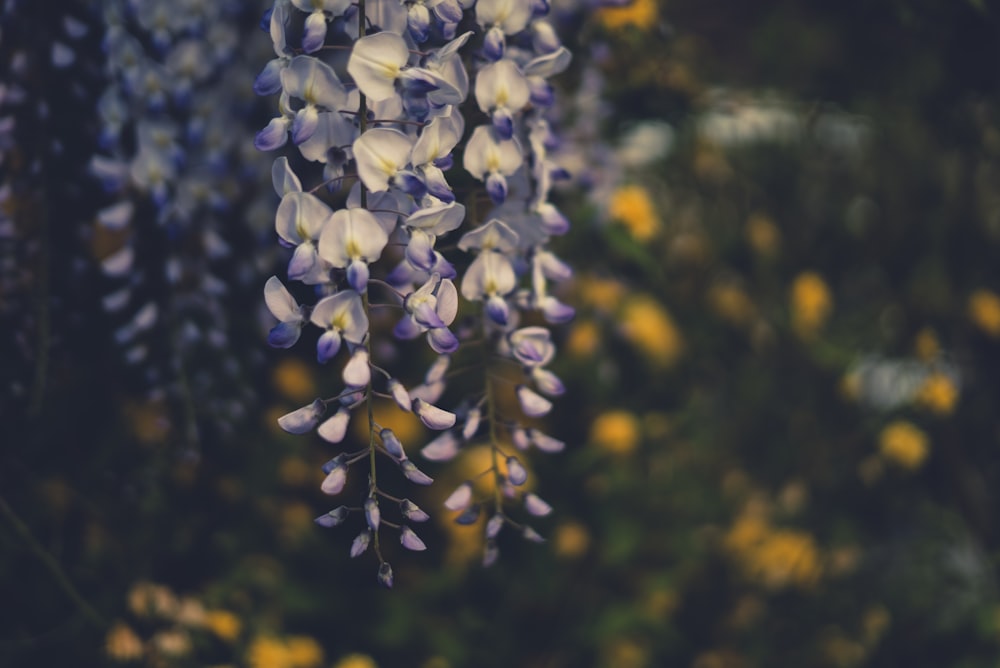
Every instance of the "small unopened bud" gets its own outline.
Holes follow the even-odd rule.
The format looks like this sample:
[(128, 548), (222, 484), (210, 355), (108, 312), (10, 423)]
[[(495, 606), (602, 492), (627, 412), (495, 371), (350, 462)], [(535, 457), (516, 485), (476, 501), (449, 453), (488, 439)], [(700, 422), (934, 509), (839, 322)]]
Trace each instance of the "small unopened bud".
[(523, 412), (530, 417), (541, 417), (549, 413), (552, 408), (552, 403), (526, 386), (521, 385), (516, 388), (517, 397)]
[(408, 499), (403, 499), (400, 503), (400, 510), (402, 515), (409, 520), (415, 522), (423, 522), (429, 520), (429, 515), (414, 503)]
[(415, 551), (421, 551), (426, 550), (426, 546), (413, 530), (405, 525), (401, 527), (400, 543), (407, 549)]
[(314, 520), (316, 524), (326, 528), (330, 528), (339, 525), (345, 520), (349, 513), (349, 511), (346, 506), (341, 506), (333, 510), (332, 510), (325, 514), (318, 517)]
[(504, 516), (497, 514), (491, 517), (487, 523), (486, 528), (486, 536), (491, 539), (496, 537), (504, 525)]
[(486, 545), (483, 557), (483, 567), (491, 567), (497, 560), (499, 556), (499, 551), (495, 541), (489, 540)]
[(527, 540), (537, 543), (542, 543), (546, 540), (532, 528), (528, 526), (525, 526), (522, 533), (523, 537)]
[(471, 506), (465, 510), (458, 516), (454, 520), (456, 524), (463, 525), (469, 525), (473, 524), (478, 520), (480, 513), (480, 507), (478, 504)]
[(317, 399), (308, 405), (284, 415), (278, 419), (278, 424), (284, 431), (294, 434), (300, 434), (305, 433), (316, 427), (320, 416), (322, 415), (326, 407), (325, 403), (321, 399)]
[(402, 459), (399, 464), (401, 470), (406, 478), (415, 484), (424, 485), (429, 485), (433, 483), (433, 479), (421, 471), (408, 459)]
[(437, 407), (420, 399), (416, 399), (413, 403), (413, 410), (420, 418), (424, 425), (431, 429), (438, 430), (450, 429), (456, 423), (456, 418), (455, 414), (444, 410)]
[(351, 558), (356, 558), (366, 551), (371, 540), (371, 530), (366, 529), (356, 537), (352, 543), (350, 554)]
[(398, 459), (405, 459), (406, 457), (402, 444), (391, 429), (384, 428), (379, 433), (386, 451), (392, 456)]
[(401, 410), (408, 412), (411, 410), (411, 398), (403, 385), (397, 379), (390, 379), (388, 382), (388, 388), (395, 402)]
[(370, 528), (374, 531), (378, 530), (380, 522), (380, 510), (377, 501), (374, 497), (370, 497), (365, 500), (363, 505), (367, 523)]
[(467, 509), (472, 500), (472, 487), (470, 483), (464, 482), (455, 489), (444, 502), (444, 506), (448, 509), (453, 511)]
[(393, 584), (393, 572), (389, 562), (382, 562), (379, 567), (378, 574), (378, 580), (381, 585), (387, 588), (392, 588)]
[(516, 457), (512, 456), (507, 458), (506, 462), (508, 473), (508, 479), (514, 486), (520, 486), (526, 482), (528, 474), (526, 469)]
[(535, 516), (546, 516), (552, 512), (552, 508), (549, 504), (533, 493), (527, 493), (524, 498), (524, 505), (527, 512)]

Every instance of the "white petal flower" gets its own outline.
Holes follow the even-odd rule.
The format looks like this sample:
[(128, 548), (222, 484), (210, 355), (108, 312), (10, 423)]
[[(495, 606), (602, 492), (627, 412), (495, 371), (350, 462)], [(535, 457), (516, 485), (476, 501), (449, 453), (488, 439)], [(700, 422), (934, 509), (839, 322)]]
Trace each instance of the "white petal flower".
[(383, 32), (361, 38), (355, 43), (348, 63), (347, 70), (362, 93), (367, 97), (375, 101), (383, 100), (392, 97), (396, 94), (395, 83), (410, 58), (409, 50), (404, 39), (399, 35), (389, 32)]
[(477, 73), (475, 91), (477, 103), (482, 111), (486, 113), (492, 113), (494, 109), (503, 108), (515, 112), (522, 110), (527, 104), (531, 93), (525, 77), (514, 62), (504, 59), (485, 66)]
[(493, 250), (503, 253), (511, 253), (517, 249), (519, 235), (502, 221), (494, 218), (473, 230), (463, 235), (458, 244), (459, 249), (467, 252), (473, 249), (486, 250)]
[(359, 209), (341, 209), (334, 213), (319, 238), (319, 255), (334, 267), (345, 268), (353, 261), (373, 262), (378, 260), (388, 240), (388, 236), (373, 214), (367, 210)]
[(464, 168), (478, 180), (484, 180), (491, 174), (512, 175), (524, 164), (520, 145), (516, 138), (501, 140), (492, 126), (477, 126), (467, 143), (463, 159)]
[(358, 174), (365, 186), (372, 192), (379, 192), (387, 190), (392, 179), (408, 165), (413, 145), (413, 140), (398, 130), (383, 128), (375, 128), (358, 136), (353, 145), (353, 151), (357, 164)]
[(291, 97), (303, 100), (307, 106), (318, 106), (330, 111), (338, 111), (346, 106), (348, 102), (347, 91), (331, 67), (317, 58), (309, 56), (296, 56), (291, 61), (288, 67), (281, 71), (281, 81), (283, 90)]
[(368, 351), (364, 348), (358, 348), (352, 355), (342, 372), (342, 378), (345, 384), (350, 387), (364, 387), (370, 382), (371, 374)]

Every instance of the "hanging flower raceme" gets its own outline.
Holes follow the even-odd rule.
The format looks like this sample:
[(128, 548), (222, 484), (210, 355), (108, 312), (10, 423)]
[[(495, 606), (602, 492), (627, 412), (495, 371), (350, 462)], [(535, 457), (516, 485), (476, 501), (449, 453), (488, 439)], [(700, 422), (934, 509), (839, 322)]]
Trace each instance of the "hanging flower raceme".
[[(278, 424), (295, 434), (315, 430), (328, 444), (344, 443), (351, 416), (381, 394), (441, 434), (420, 452), (434, 462), (450, 459), (489, 423), (495, 465), (488, 471), (505, 493), (494, 500), (487, 532), (487, 563), (498, 555), (496, 540), (503, 526), (514, 525), (525, 538), (536, 540), (537, 532), (514, 521), (503, 507), (503, 499), (520, 499), (528, 516), (544, 516), (548, 504), (521, 489), (531, 474), (525, 455), (508, 452), (496, 436), (508, 430), (515, 447), (532, 442), (527, 430), (498, 415), (497, 388), (487, 372), (481, 396), (449, 397), (446, 374), (453, 356), (480, 358), (487, 369), (498, 356), (518, 361), (526, 375), (515, 391), (526, 417), (544, 416), (563, 389), (558, 377), (546, 368), (556, 351), (545, 327), (515, 328), (523, 310), (545, 310), (551, 282), (566, 277), (545, 246), (549, 235), (566, 231), (553, 221), (562, 216), (548, 200), (550, 176), (558, 171), (547, 155), (541, 101), (551, 105), (552, 92), (544, 80), (569, 63), (549, 24), (535, 25), (547, 8), (527, 0), (417, 0), (405, 3), (371, 0), (357, 8), (339, 0), (277, 0), (267, 23), (276, 56), (258, 77), (254, 90), (279, 97), (279, 115), (257, 136), (257, 147), (270, 151), (292, 142), (307, 164), (295, 171), (283, 156), (275, 161), (271, 179), (280, 199), (274, 225), (281, 243), (291, 249), (287, 278), (314, 286), (317, 303), (300, 305), (275, 277), (264, 290), (269, 310), (279, 321), (268, 336), (272, 346), (291, 347), (307, 324), (318, 327), (317, 360), (332, 363), (344, 347), (349, 351), (340, 369), (344, 392), (290, 411)], [(422, 551), (426, 546), (409, 524), (428, 517), (410, 500), (388, 507), (380, 461), (390, 461), (409, 482), (422, 486), (433, 482), (407, 455), (407, 444), (368, 414), (369, 441), (361, 450), (341, 452), (326, 464), (322, 492), (341, 495), (356, 468), (366, 467), (368, 484), (359, 503), (341, 505), (315, 520), (326, 528), (356, 522), (360, 529), (349, 551), (356, 557), (373, 548), (379, 563), (379, 582), (391, 587), (394, 573), (381, 553), (381, 535), (396, 530), (403, 547)], [(374, 343), (372, 308), (395, 307), (403, 311), (391, 333), (401, 348), (422, 335), (437, 356), (419, 384), (406, 386), (380, 359), (387, 342)], [(462, 150), (464, 169), (483, 185), (472, 192), (456, 191), (449, 178), (455, 149)], [(471, 90), (489, 123), (475, 128), (462, 148), (467, 123), (460, 108)], [(478, 228), (470, 221), (466, 205), (484, 192), (497, 208)], [(467, 514), (484, 506), (468, 485), (452, 496), (445, 506)], [(346, 63), (325, 47), (337, 30), (347, 30), (351, 45)], [(455, 328), (462, 306), (459, 294), (484, 316)], [(482, 31), (455, 35), (464, 18), (475, 19)], [(487, 348), (464, 346), (461, 340), (478, 336)], [(289, 45), (289, 35), (301, 35), (301, 45)]]

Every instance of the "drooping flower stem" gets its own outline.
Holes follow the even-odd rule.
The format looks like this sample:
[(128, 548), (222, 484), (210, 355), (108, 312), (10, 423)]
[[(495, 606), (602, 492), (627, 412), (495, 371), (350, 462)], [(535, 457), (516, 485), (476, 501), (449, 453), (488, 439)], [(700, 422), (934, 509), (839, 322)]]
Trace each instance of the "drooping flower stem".
[[(373, 384), (370, 378), (365, 389), (365, 397), (369, 436), (369, 462), (370, 494), (374, 495), (377, 491), (376, 455), (377, 451), (375, 439), (376, 428), (374, 416)], [(359, 131), (359, 136), (364, 134), (367, 130), (367, 100), (365, 95), (359, 91), (359, 105), (358, 109)], [(366, 19), (365, 0), (358, 0), (358, 39), (365, 37), (365, 25)], [(373, 547), (380, 564), (385, 563), (380, 548), (379, 532), (376, 527), (373, 531)], [(371, 309), (367, 289), (362, 295), (362, 301), (366, 318), (370, 324)], [(362, 209), (367, 209), (367, 197), (368, 191), (363, 182), (359, 183), (360, 189), (360, 205)], [(370, 328), (365, 340), (370, 365), (372, 358), (372, 336)]]
[(501, 512), (503, 507), (502, 490), (502, 476), (500, 471), (498, 454), (499, 450), (496, 425), (497, 424), (496, 405), (492, 376), (487, 369), (484, 379), (487, 403), (492, 469), (494, 481), (494, 500), (497, 513)]

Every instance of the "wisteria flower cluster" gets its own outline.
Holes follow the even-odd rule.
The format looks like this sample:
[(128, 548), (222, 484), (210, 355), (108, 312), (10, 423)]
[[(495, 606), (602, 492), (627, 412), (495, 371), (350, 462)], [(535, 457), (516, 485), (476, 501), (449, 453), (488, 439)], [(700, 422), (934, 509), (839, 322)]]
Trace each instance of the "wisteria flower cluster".
[[(468, 443), (489, 442), (492, 465), (481, 475), (493, 477), (495, 494), (478, 499), (471, 479), (454, 490), (443, 504), (465, 525), (487, 512), (485, 564), (497, 559), (497, 535), (507, 525), (533, 541), (543, 540), (535, 530), (511, 518), (509, 507), (521, 506), (528, 515), (543, 516), (552, 510), (539, 496), (523, 491), (529, 474), (520, 453), (532, 446), (546, 452), (562, 450), (564, 443), (523, 421), (546, 415), (565, 387), (548, 367), (556, 351), (548, 325), (569, 321), (574, 310), (556, 297), (552, 287), (572, 272), (547, 246), (550, 237), (566, 233), (569, 222), (549, 199), (553, 181), (566, 176), (550, 155), (558, 143), (547, 116), (556, 98), (548, 79), (568, 67), (571, 57), (548, 20), (546, 0), (359, 0), (277, 0), (263, 21), (276, 53), (253, 84), (258, 95), (278, 95), (278, 114), (256, 136), (255, 145), (266, 152), (293, 145), (298, 150), (273, 161), (273, 186), (280, 199), (274, 225), (281, 244), (291, 250), (286, 277), (311, 287), (316, 303), (300, 304), (281, 280), (273, 276), (265, 286), (265, 302), (276, 320), (268, 342), (279, 349), (294, 346), (307, 326), (319, 328), (315, 354), (320, 364), (339, 363), (344, 390), (332, 398), (319, 399), (280, 418), (280, 427), (294, 434), (316, 431), (326, 442), (342, 443), (353, 412), (367, 412), (368, 446), (336, 455), (324, 467), (323, 493), (340, 495), (351, 476), (368, 475), (360, 503), (338, 506), (315, 521), (330, 528), (359, 517), (362, 528), (350, 548), (355, 557), (374, 547), (380, 583), (391, 587), (394, 575), (379, 542), (386, 528), (395, 532), (404, 548), (426, 549), (411, 525), (429, 519), (412, 501), (387, 492), (376, 459), (388, 459), (412, 484), (429, 485), (433, 481), (411, 460), (397, 435), (375, 421), (372, 407), (375, 397), (388, 397), (440, 434), (420, 451), (428, 461), (449, 461)], [(373, 310), (392, 307), (401, 313), (391, 333), (398, 347), (422, 336), (435, 356), (421, 384), (409, 388), (375, 356), (386, 347), (374, 343)], [(484, 373), (482, 390), (457, 399), (451, 410), (442, 407), (453, 359), (467, 355)], [(497, 394), (509, 389), (516, 395), (522, 417), (501, 416)], [(520, 368), (522, 380), (505, 386), (501, 366)], [(453, 156), (460, 150), (462, 170)]]
[[(238, 290), (233, 274), (256, 274), (234, 250), (247, 226), (236, 223), (253, 188), (252, 161), (242, 161), (240, 136), (230, 128), (243, 124), (241, 98), (252, 97), (240, 86), (239, 21), (244, 10), (232, 2), (103, 0), (97, 5), (104, 28), (102, 39), (106, 85), (97, 102), (101, 149), (90, 162), (90, 173), (104, 185), (105, 203), (96, 215), (96, 235), (117, 240), (100, 264), (108, 286), (102, 303), (126, 362), (144, 375), (140, 380), (152, 396), (177, 394), (182, 384), (189, 395), (185, 404), (198, 404), (224, 429), (244, 414), (247, 397), (234, 398), (241, 357), (231, 350), (227, 303)], [(195, 358), (222, 362), (210, 371)], [(190, 420), (187, 429), (192, 439), (194, 427)]]

